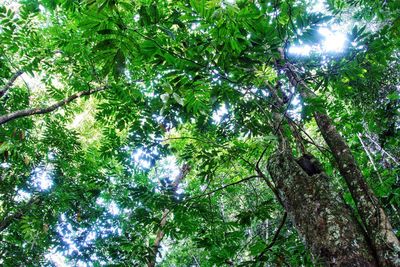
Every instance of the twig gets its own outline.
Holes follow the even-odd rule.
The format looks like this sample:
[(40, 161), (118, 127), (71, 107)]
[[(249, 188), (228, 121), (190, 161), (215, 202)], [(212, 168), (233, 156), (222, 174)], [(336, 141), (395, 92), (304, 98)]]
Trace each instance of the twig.
[(271, 182), (261, 170), (259, 166), (259, 164), (263, 157), (268, 147), (269, 146), (266, 146), (260, 156), (255, 166), (255, 169), (259, 177), (263, 178), (263, 179), (267, 184), (268, 186), (272, 191), (276, 197), (279, 203), (284, 207), (284, 205), (282, 199), (280, 198), (278, 190), (275, 187)]
[(231, 186), (236, 185), (254, 178), (260, 178), (260, 176), (258, 175), (254, 175), (247, 177), (240, 180), (223, 186), (208, 192), (201, 194), (185, 199), (185, 202), (191, 201), (198, 198), (211, 195), (226, 188)]
[(400, 164), (400, 162), (393, 156), (380, 146), (369, 134), (365, 134), (371, 142), (372, 142), (385, 154), (397, 164)]
[(364, 143), (363, 139), (362, 141), (362, 137), (361, 133), (358, 133), (357, 136), (364, 150), (367, 155), (369, 160), (373, 167), (373, 168), (377, 175), (381, 184), (383, 183), (382, 179), (379, 172), (371, 155), (369, 150)]
[(276, 231), (270, 244), (261, 252), (257, 258), (259, 261), (265, 253), (275, 244), (278, 238), (279, 234), (283, 227), (286, 221), (287, 216), (287, 212), (285, 212), (281, 221), (280, 225), (279, 225), (277, 230)]

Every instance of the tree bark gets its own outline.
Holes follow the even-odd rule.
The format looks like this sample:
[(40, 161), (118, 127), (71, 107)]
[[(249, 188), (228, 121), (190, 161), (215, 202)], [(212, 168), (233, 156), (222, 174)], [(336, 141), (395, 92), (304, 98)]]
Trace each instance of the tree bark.
[(329, 177), (323, 172), (316, 173), (312, 175), (308, 175), (306, 171), (299, 165), (287, 149), (282, 152), (277, 152), (269, 158), (268, 165), (268, 170), (276, 186), (278, 192), (289, 217), (292, 221), (300, 236), (310, 249), (314, 261), (316, 265), (321, 264), (324, 266), (376, 266), (376, 261), (372, 251), (364, 235), (360, 226), (353, 216), (350, 208), (345, 205), (342, 200), (329, 185)]
[(344, 178), (351, 194), (356, 204), (358, 210), (368, 233), (374, 245), (381, 266), (400, 266), (400, 244), (392, 229), (390, 222), (384, 211), (381, 207), (379, 201), (365, 181), (363, 175), (356, 162), (349, 148), (334, 126), (330, 118), (326, 114), (316, 113), (314, 116), (324, 138), (331, 150), (338, 165), (340, 173)]
[[(159, 247), (162, 240), (165, 234), (163, 230), (166, 224), (168, 215), (170, 211), (169, 209), (165, 209), (163, 212), (162, 217), (160, 222), (160, 226), (156, 236), (156, 238), (153, 245), (151, 254), (149, 256), (149, 261), (147, 265), (149, 267), (154, 267), (155, 265)], [(171, 185), (171, 189), (173, 193), (175, 193), (180, 183), (185, 177), (188, 173), (190, 169), (189, 165), (185, 163), (185, 164), (182, 165), (180, 172), (176, 178)]]
[[(378, 257), (380, 266), (400, 266), (400, 245), (399, 241), (393, 232), (391, 225), (377, 198), (367, 184), (360, 169), (343, 137), (338, 132), (331, 119), (327, 114), (316, 111), (314, 117), (325, 141), (330, 148), (337, 164), (338, 168), (348, 187), (361, 218), (363, 224), (372, 243)], [(306, 101), (317, 97), (308, 85), (296, 74), (293, 67), (290, 63), (286, 62), (281, 68), (286, 74), (292, 86), (297, 88), (302, 98)], [(282, 50), (282, 59), (285, 58)]]

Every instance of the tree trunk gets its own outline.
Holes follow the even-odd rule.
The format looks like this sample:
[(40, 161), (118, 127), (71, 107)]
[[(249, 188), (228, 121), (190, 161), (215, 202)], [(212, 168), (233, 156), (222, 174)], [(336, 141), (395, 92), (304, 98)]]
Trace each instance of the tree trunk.
[[(171, 210), (167, 209), (166, 208), (163, 212), (162, 217), (160, 223), (159, 229), (156, 235), (156, 238), (153, 245), (152, 250), (149, 256), (149, 260), (147, 264), (148, 267), (154, 267), (156, 263), (156, 260), (159, 249), (161, 242), (164, 237), (165, 234), (163, 230), (167, 222), (167, 218)], [(181, 166), (180, 172), (171, 185), (171, 189), (173, 193), (175, 193), (180, 183), (185, 177), (188, 173), (190, 169), (189, 165), (185, 163)]]
[[(278, 152), (271, 156), (268, 162), (268, 170), (276, 186), (278, 192), (289, 217), (303, 240), (310, 249), (315, 264), (321, 264), (325, 266), (377, 266), (373, 252), (364, 235), (362, 229), (353, 216), (351, 209), (347, 207), (340, 197), (329, 187), (329, 178), (324, 172), (318, 171), (311, 175), (307, 174), (308, 170), (303, 169), (292, 156), (289, 151)], [(316, 159), (313, 159), (314, 164)]]
[(371, 238), (379, 258), (380, 266), (400, 266), (400, 244), (392, 229), (390, 222), (384, 211), (381, 207), (379, 201), (365, 181), (363, 175), (356, 162), (349, 148), (334, 126), (330, 118), (324, 114), (316, 113), (315, 118), (325, 140), (332, 151), (335, 159), (338, 164), (339, 170), (341, 174), (345, 179), (347, 185), (351, 193), (367, 231)]
[[(377, 198), (367, 184), (360, 169), (343, 137), (339, 134), (330, 117), (326, 114), (316, 111), (314, 117), (325, 141), (330, 148), (337, 164), (338, 168), (348, 187), (361, 218), (363, 226), (366, 230), (378, 257), (380, 266), (400, 266), (400, 243), (393, 231), (389, 220), (381, 206)], [(281, 68), (286, 74), (292, 86), (296, 87), (304, 100), (308, 100), (316, 97), (313, 91), (308, 86), (296, 73), (293, 66), (287, 61)], [(281, 51), (282, 55), (282, 59), (284, 59), (283, 51)]]

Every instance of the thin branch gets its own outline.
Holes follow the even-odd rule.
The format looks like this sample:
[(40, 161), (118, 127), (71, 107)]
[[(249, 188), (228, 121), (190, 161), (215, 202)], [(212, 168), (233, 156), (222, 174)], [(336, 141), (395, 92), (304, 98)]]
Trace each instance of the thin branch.
[(202, 197), (211, 195), (217, 192), (225, 189), (228, 187), (236, 185), (254, 178), (260, 178), (260, 176), (258, 175), (251, 175), (251, 176), (244, 178), (240, 180), (223, 186), (208, 192), (201, 194), (185, 199), (185, 202), (191, 201), (195, 199), (200, 198)]
[(397, 164), (400, 164), (399, 160), (393, 156), (377, 143), (373, 138), (373, 137), (368, 134), (365, 134), (366, 137), (377, 146), (379, 150), (383, 152), (385, 154)]
[(329, 157), (326, 153), (326, 152), (330, 154), (331, 156), (332, 152), (330, 150), (323, 146), (317, 144), (315, 141), (300, 124), (295, 121), (289, 117), (287, 117), (289, 121), (289, 123), (293, 123), (298, 129), (306, 135), (310, 140), (308, 140), (304, 138), (303, 140), (308, 143), (315, 146), (326, 158), (330, 158)]
[(83, 96), (90, 95), (97, 92), (102, 91), (108, 88), (108, 86), (103, 86), (105, 87), (100, 87), (79, 92), (76, 93), (50, 106), (43, 108), (33, 108), (29, 109), (19, 110), (15, 112), (1, 116), (0, 117), (0, 125), (4, 124), (10, 121), (20, 118), (38, 114), (45, 114), (53, 111), (65, 105), (78, 98)]
[(360, 133), (358, 133), (357, 136), (365, 152), (366, 153), (369, 160), (373, 167), (373, 168), (377, 175), (381, 184), (383, 183), (381, 176), (377, 168), (375, 163), (369, 150), (365, 144), (362, 139), (362, 134)]
[(260, 156), (257, 162), (255, 167), (257, 171), (260, 170), (259, 165), (259, 164), (261, 161), (268, 147), (269, 146), (266, 146)]
[(257, 258), (258, 260), (262, 258), (262, 257), (276, 242), (279, 236), (279, 234), (283, 227), (286, 221), (287, 216), (287, 212), (285, 212), (281, 221), (280, 225), (278, 227), (277, 231), (276, 231), (272, 240), (270, 244), (261, 252)]
[(42, 201), (43, 199), (39, 196), (34, 196), (18, 211), (4, 218), (0, 221), (0, 232), (1, 232), (10, 226), (13, 222), (22, 218), (30, 209), (33, 204), (36, 204)]
[(265, 181), (268, 186), (272, 191), (280, 204), (284, 207), (283, 201), (282, 200), (280, 196), (278, 191), (272, 183), (261, 170), (259, 166), (259, 164), (263, 157), (268, 147), (269, 146), (266, 146), (257, 162), (255, 166), (255, 169), (259, 177), (260, 177)]
[(272, 183), (260, 169), (258, 169), (257, 172), (263, 179), (266, 183), (270, 189), (271, 189), (278, 201), (282, 206), (282, 207), (286, 207), (284, 205), (284, 203), (280, 196), (278, 191), (274, 185)]
[(23, 74), (23, 72), (22, 70), (18, 70), (10, 79), (5, 85), (1, 90), (0, 88), (0, 98), (4, 96), (11, 87), (15, 81), (19, 76)]

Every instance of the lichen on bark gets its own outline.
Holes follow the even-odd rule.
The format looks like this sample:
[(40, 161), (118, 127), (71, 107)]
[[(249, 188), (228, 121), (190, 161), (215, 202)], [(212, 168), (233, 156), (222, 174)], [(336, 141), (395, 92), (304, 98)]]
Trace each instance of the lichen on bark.
[(315, 262), (327, 266), (376, 266), (374, 257), (360, 227), (352, 214), (350, 209), (330, 186), (329, 177), (324, 172), (310, 176), (306, 173), (296, 161), (289, 151), (278, 152), (272, 155), (269, 159), (267, 167), (285, 208), (289, 216), (301, 237), (310, 249)]

